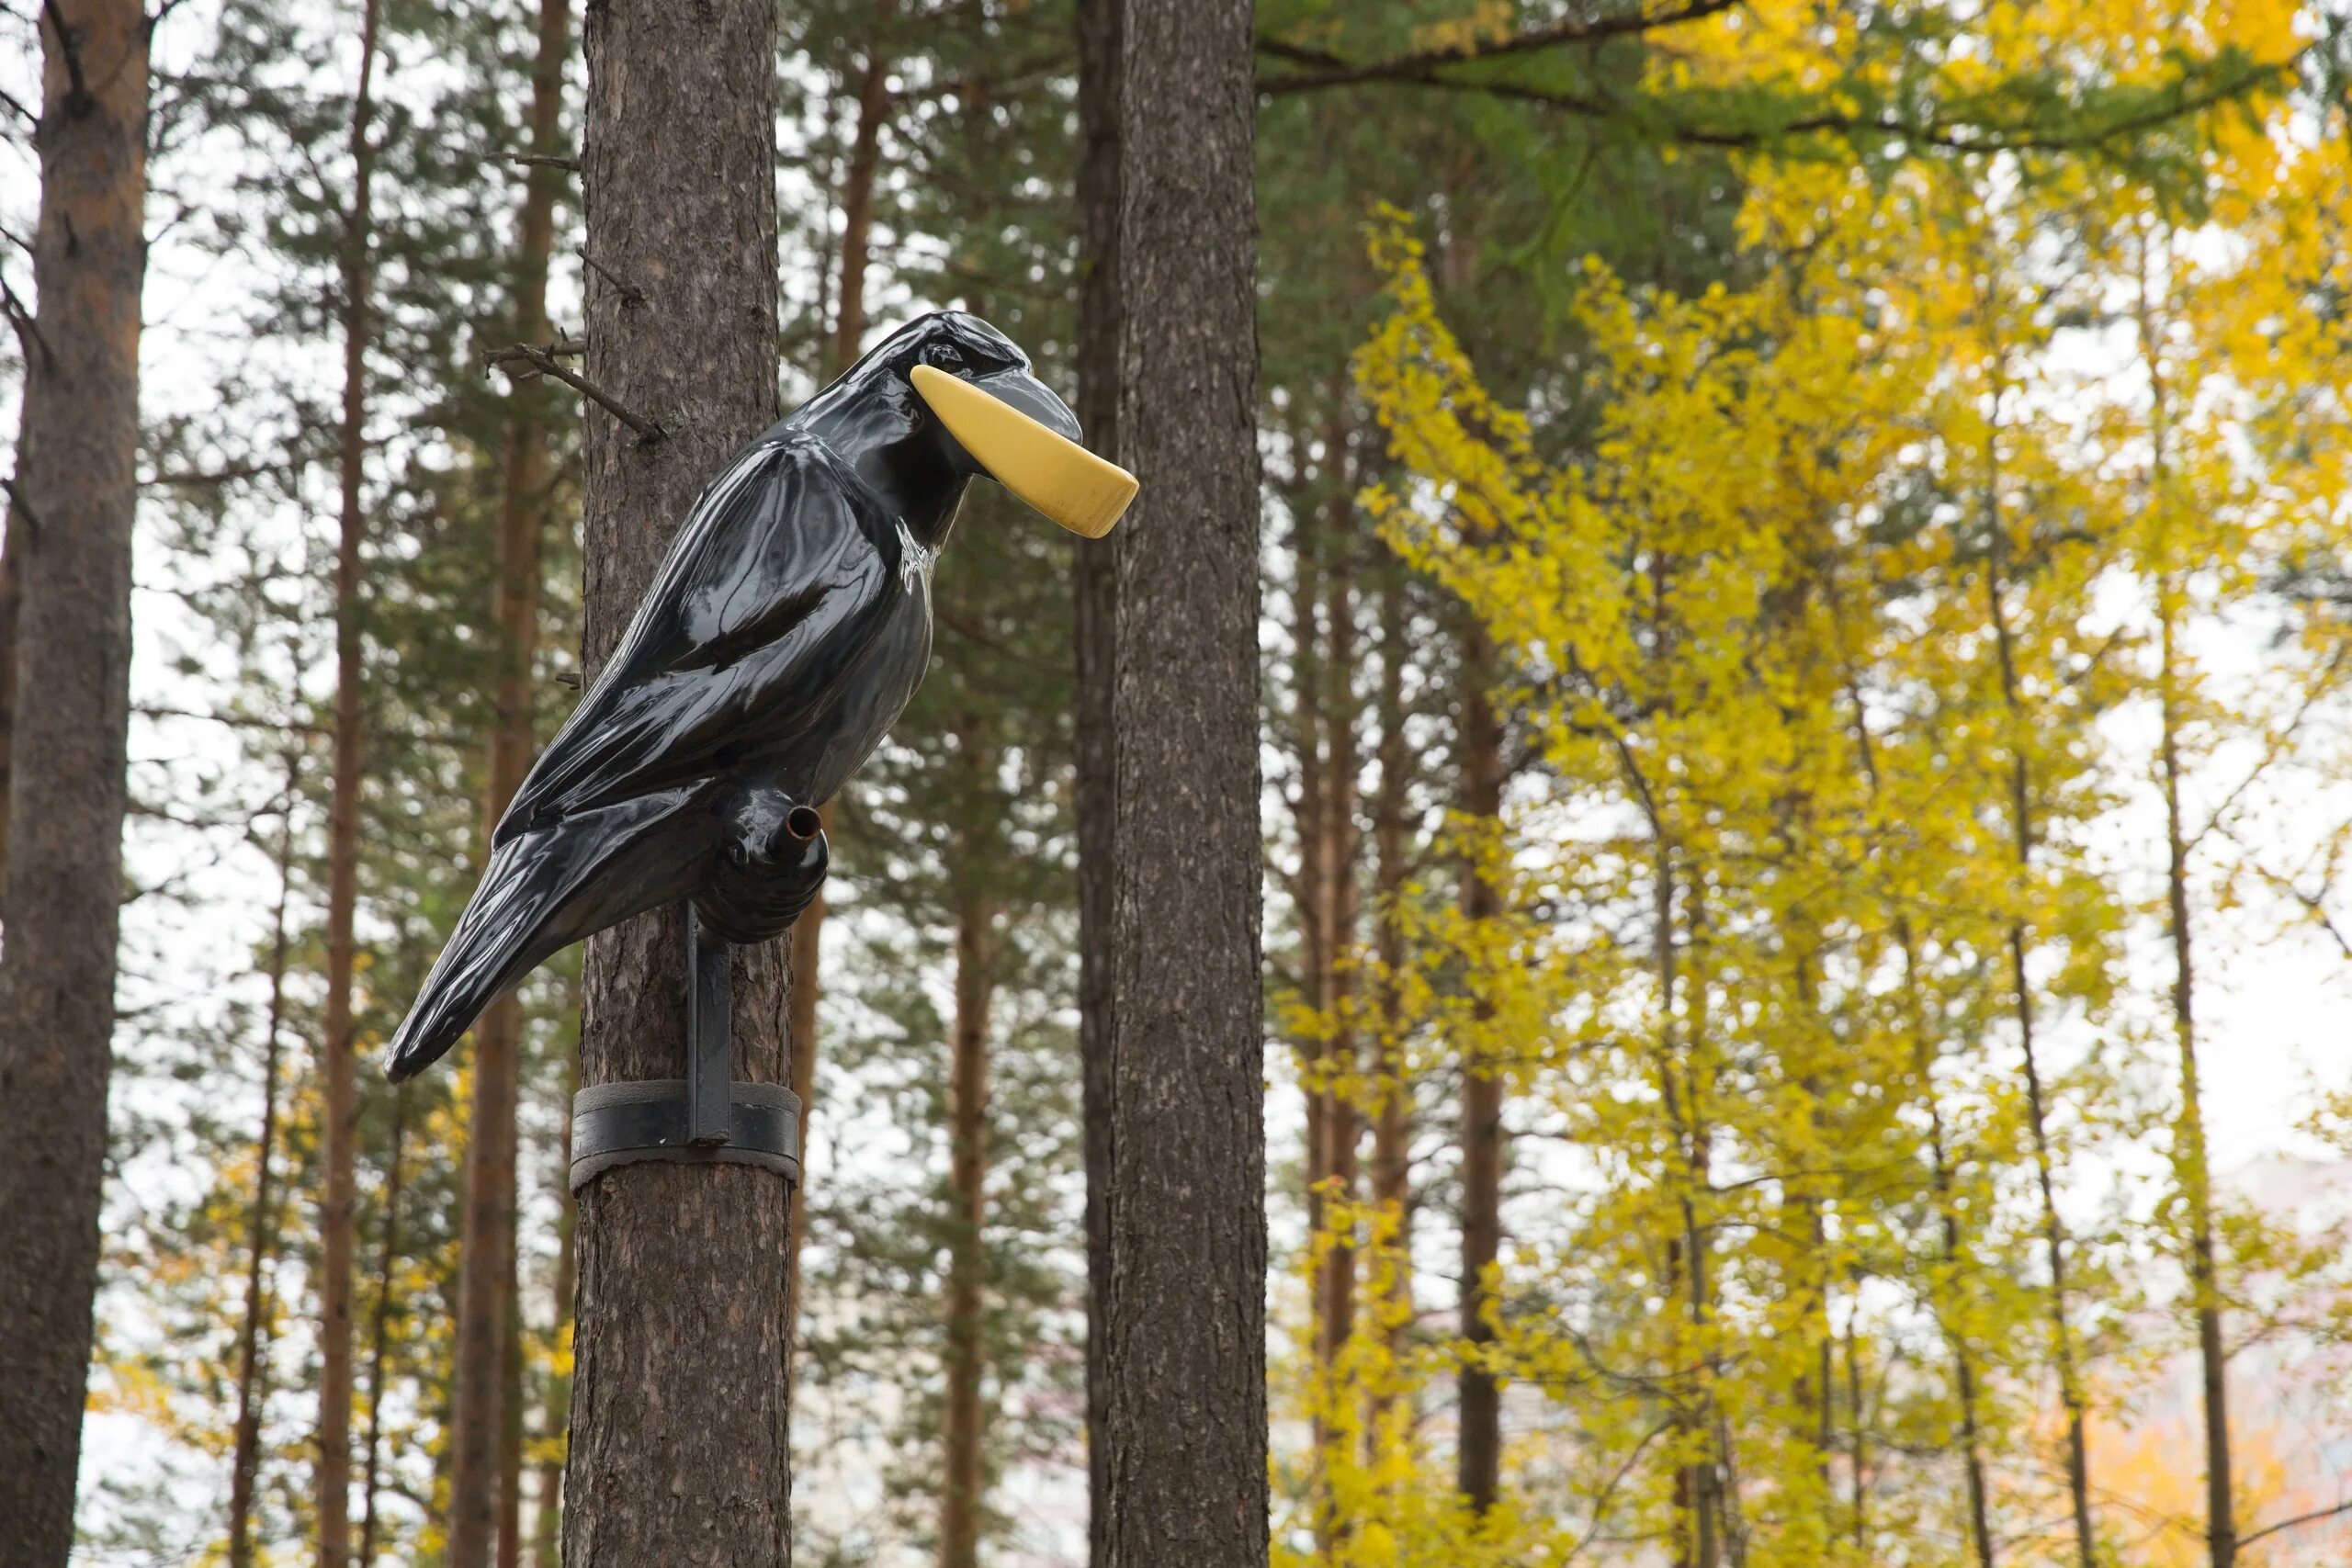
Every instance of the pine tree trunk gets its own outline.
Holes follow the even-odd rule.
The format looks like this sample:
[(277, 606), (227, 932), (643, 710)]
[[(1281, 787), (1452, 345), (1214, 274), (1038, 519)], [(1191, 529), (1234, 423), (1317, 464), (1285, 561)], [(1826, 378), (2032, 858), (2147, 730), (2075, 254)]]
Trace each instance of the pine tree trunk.
[(287, 921), (293, 851), (292, 811), (299, 789), (299, 753), (288, 752), (284, 809), (277, 856), (279, 891), (274, 913), (268, 972), (269, 998), (266, 1015), (263, 1116), (257, 1139), (255, 1189), (248, 1223), (249, 1252), (243, 1315), (239, 1334), (231, 1492), (227, 1536), (230, 1568), (253, 1568), (254, 1557), (252, 1524), (258, 1464), (261, 1407), (266, 1396), (264, 1325), (267, 1315), (265, 1273), (277, 1241), (273, 1168), (278, 1131), (278, 1098), (288, 939)]
[[(1085, 925), (1091, 1234), (1096, 1568), (1249, 1568), (1268, 1559), (1258, 726), (1258, 519), (1251, 9), (1246, 0), (1091, 0), (1081, 7), (1082, 122), (1088, 160), (1117, 159), (1083, 177), (1081, 203), (1116, 192), (1115, 220), (1086, 212), (1086, 271), (1115, 270), (1111, 318), (1080, 328), (1090, 407), (1116, 387), (1112, 448), (1144, 487), (1132, 513), (1111, 538), (1107, 606), (1091, 572), (1082, 600), (1080, 729), (1108, 714), (1107, 734), (1087, 736), (1080, 797)], [(1116, 39), (1117, 69), (1101, 81), (1105, 37)], [(1099, 286), (1082, 294), (1081, 310), (1100, 312), (1107, 299)], [(1115, 135), (1102, 139), (1105, 86)]]
[[(857, 119), (842, 191), (843, 231), (839, 266), (838, 309), (828, 353), (826, 374), (837, 376), (856, 362), (865, 331), (865, 282), (870, 253), (874, 187), (878, 169), (879, 136), (891, 107), (887, 83), (891, 62), (885, 37), (895, 17), (898, 0), (878, 0), (861, 84)], [(788, 936), (791, 985), (787, 1022), (793, 1092), (798, 1097), (800, 1147), (807, 1150), (814, 1100), (819, 1003), (820, 998), (822, 931), (829, 907), (821, 890), (796, 922)], [(801, 1258), (806, 1238), (808, 1209), (804, 1189), (790, 1215), (787, 1358), (797, 1354), (801, 1301)], [(834, 820), (834, 802), (820, 805), (821, 829), (830, 835)]]
[[(1391, 1358), (1401, 1353), (1412, 1306), (1410, 1153), (1413, 1107), (1396, 979), (1407, 962), (1398, 903), (1408, 880), (1406, 822), (1409, 780), (1402, 679), (1406, 652), (1405, 581), (1400, 566), (1391, 561), (1383, 574), (1381, 599), (1381, 682), (1378, 702), (1378, 790), (1373, 807), (1375, 899), (1375, 948), (1382, 980), (1378, 1004), (1378, 1100), (1374, 1117), (1370, 1194), (1374, 1202), (1392, 1215), (1396, 1230), (1386, 1300), (1383, 1304), (1394, 1323), (1386, 1337)], [(1385, 1443), (1396, 1402), (1385, 1389), (1373, 1399), (1373, 1442)]]
[(372, 231), (372, 93), (381, 0), (364, 0), (358, 78), (349, 132), (354, 184), (345, 224), (341, 268), (344, 379), (339, 460), (340, 524), (335, 578), (337, 680), (333, 725), (333, 778), (329, 829), (327, 981), (322, 1070), (323, 1189), (321, 1221), (319, 1452), (316, 1494), (320, 1568), (345, 1568), (350, 1553), (349, 1498), (353, 1371), (353, 1312), (357, 1102), (353, 1019), (356, 911), (363, 734), (360, 592), (366, 524), (362, 505)]
[[(1103, 1568), (1109, 1560), (1109, 1322), (1105, 1310), (1110, 1263), (1111, 1077), (1114, 822), (1117, 752), (1113, 741), (1116, 662), (1112, 646), (1116, 593), (1116, 543), (1077, 547), (1072, 563), (1075, 786), (1080, 926), (1079, 996), (1086, 1234), (1089, 1263), (1086, 1411), (1091, 1568)], [(1079, 57), (1078, 95), (1080, 160), (1075, 185), (1079, 237), (1078, 311), (1075, 349), (1076, 412), (1092, 451), (1117, 453), (1123, 308), (1117, 256), (1121, 177), (1120, 83), (1124, 68), (1124, 0), (1078, 0), (1074, 21)]]
[[(1501, 1179), (1504, 1150), (1503, 1083), (1495, 1064), (1464, 1060), (1461, 1102), (1461, 1244), (1460, 1331), (1466, 1351), (1458, 1380), (1457, 1488), (1474, 1511), (1483, 1513), (1493, 1506), (1500, 1484), (1499, 1389), (1477, 1358), (1495, 1338), (1485, 1275), (1499, 1256)], [(1483, 627), (1473, 626), (1464, 633), (1462, 655), (1460, 810), (1474, 822), (1492, 822), (1499, 818), (1504, 777), (1501, 728), (1489, 694), (1497, 675), (1494, 649)], [(1476, 866), (1464, 866), (1460, 895), (1464, 917), (1474, 925), (1500, 914), (1499, 892)]]
[(400, 1224), (408, 1094), (403, 1087), (393, 1088), (390, 1140), (379, 1248), (376, 1271), (376, 1294), (371, 1320), (367, 1433), (364, 1445), (363, 1505), (357, 1562), (360, 1568), (374, 1568), (377, 1555), (383, 1404), (394, 1314), (392, 1283), (400, 1258)]
[[(563, 1445), (569, 1422), (571, 1374), (551, 1369), (541, 1420), (541, 1438), (550, 1452), (538, 1466), (535, 1493), (534, 1554), (536, 1568), (559, 1568)], [(571, 1138), (568, 1122), (562, 1131), (559, 1173), (558, 1254), (550, 1303), (551, 1312), (550, 1348), (559, 1359), (567, 1353), (576, 1274), (574, 1254), (574, 1203), (563, 1175), (570, 1164)], [(576, 1069), (569, 1066), (565, 1074), (565, 1103), (576, 1080)]]
[(27, 365), (7, 542), (20, 572), (13, 648), (17, 662), (6, 815), (8, 856), (0, 899), (0, 1339), (9, 1365), (0, 1398), (0, 1562), (62, 1565), (70, 1550), (97, 1266), (119, 909), (130, 649), (130, 560), (137, 489), (139, 365), (149, 79), (146, 16), (133, 0), (63, 0), (40, 14), (44, 68), (40, 143), (43, 183), (32, 250), (37, 309)]
[(520, 1568), (523, 1546), (521, 1531), (521, 1483), (524, 1438), (523, 1399), (523, 1353), (524, 1333), (517, 1279), (518, 1259), (513, 1231), (510, 1227), (504, 1292), (507, 1320), (503, 1343), (503, 1388), (495, 1561), (498, 1568)]
[[(966, 865), (957, 895), (955, 997), (950, 1073), (949, 1280), (946, 1330), (946, 1394), (943, 1432), (944, 1457), (940, 1532), (942, 1568), (978, 1568), (985, 1480), (986, 1412), (981, 1399), (984, 1361), (984, 1287), (988, 1262), (985, 1244), (989, 1024), (994, 986), (996, 909), (977, 872)], [(992, 751), (967, 728), (959, 752), (983, 784), (994, 763)]]
[[(14, 730), (17, 625), (21, 615), (23, 563), (30, 525), (28, 514), (21, 513), (13, 488), (7, 494), (0, 540), (0, 889), (6, 886), (9, 784), (11, 770), (11, 740)], [(26, 452), (28, 406), (20, 405), (19, 434), (15, 450), (20, 455)], [(38, 355), (38, 345), (28, 338), (19, 340), (28, 366)]]
[[(522, 1016), (519, 998), (510, 991), (494, 1001), (474, 1032), (472, 1089), (460, 1255), (456, 1368), (451, 1407), (452, 1451), (448, 1562), (456, 1568), (486, 1568), (502, 1499), (492, 1495), (506, 1429), (521, 1414), (504, 1409), (508, 1365), (520, 1355), (506, 1328), (513, 1314), (518, 1100)], [(551, 477), (542, 386), (519, 388), (510, 401), (502, 460), (494, 607), (500, 659), (483, 812), (485, 842), (526, 777), (536, 751), (534, 678)], [(518, 229), (512, 324), (517, 341), (535, 344), (549, 337), (545, 295), (560, 170), (531, 166)], [(559, 153), (563, 66), (570, 49), (570, 0), (540, 0), (528, 142), (534, 155)]]
[[(587, 378), (658, 421), (666, 437), (650, 444), (595, 407), (584, 411), (584, 667), (591, 679), (605, 661), (705, 480), (776, 417), (775, 9), (744, 0), (684, 8), (650, 0), (604, 0), (587, 13), (588, 91), (582, 155), (589, 255)], [(755, 1166), (640, 1163), (606, 1171), (579, 1195), (575, 1381), (564, 1492), (563, 1559), (572, 1568), (697, 1562), (781, 1568), (790, 1558), (786, 1368), (790, 1185)], [(630, 921), (587, 943), (581, 1060), (584, 1085), (679, 1077), (684, 1061), (686, 933), (683, 912), (673, 908)], [(786, 951), (783, 941), (734, 953), (733, 1033), (740, 1080), (788, 1082)]]
[[(1327, 755), (1323, 784), (1322, 863), (1317, 879), (1323, 951), (1317, 998), (1320, 1011), (1338, 1022), (1323, 1054), (1322, 1174), (1340, 1199), (1352, 1203), (1357, 1195), (1361, 1122), (1352, 1081), (1360, 1067), (1357, 1033), (1350, 1019), (1359, 913), (1357, 798), (1359, 765), (1355, 681), (1354, 517), (1348, 446), (1350, 433), (1343, 383), (1333, 391), (1339, 405), (1326, 434), (1327, 460), (1336, 485), (1324, 518), (1329, 541), (1337, 557), (1325, 577), (1324, 735)], [(1328, 1252), (1319, 1293), (1318, 1352), (1326, 1367), (1335, 1362), (1354, 1331), (1355, 1250), (1340, 1237)]]

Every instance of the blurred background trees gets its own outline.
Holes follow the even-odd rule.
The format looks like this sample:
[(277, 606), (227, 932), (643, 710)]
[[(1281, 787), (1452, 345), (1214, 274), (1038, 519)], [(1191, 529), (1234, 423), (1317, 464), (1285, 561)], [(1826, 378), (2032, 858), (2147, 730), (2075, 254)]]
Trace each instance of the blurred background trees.
[[(2208, 1108), (2252, 1058), (2221, 999), (2346, 955), (2347, 191), (2345, 17), (2324, 6), (1631, 6), (1267, 0), (1258, 10), (1269, 1165), (1279, 1561), (1381, 1564), (2318, 1564), (2346, 1541), (2340, 1158), (2345, 1063), (2268, 1163), (2216, 1154)], [(441, 1561), (451, 1519), (483, 1525), (465, 1549), (554, 1562), (571, 1287), (562, 1130), (576, 1032), (576, 959), (536, 978), (514, 1021), (513, 1287), (498, 1243), (505, 1131), (484, 1053), (396, 1091), (372, 1056), (454, 919), (521, 732), (543, 737), (573, 698), (579, 439), (568, 393), (485, 358), (581, 331), (576, 48), (536, 5), (386, 3), (358, 113), (364, 13), (300, 0), (189, 0), (154, 28), (127, 887), (97, 1371), (79, 1511), (89, 1562), (307, 1560), (319, 1529), (322, 1410), (349, 1400), (342, 1487), (356, 1560)], [(890, 744), (835, 806), (836, 866), (796, 1039), (813, 1066), (793, 1433), (804, 1561), (1077, 1563), (1086, 1553), (1083, 1229), (1069, 548), (977, 491), (938, 578), (938, 665)], [(781, 388), (790, 404), (919, 309), (974, 309), (1069, 386), (1075, 376), (1078, 60), (1072, 6), (1052, 0), (813, 0), (780, 11)], [(11, 64), (0, 280), (31, 299), (40, 85)], [(347, 1219), (328, 1204), (336, 996), (357, 1055)], [(333, 831), (337, 725), (356, 726), (352, 817)], [(329, 1356), (338, 1248), (348, 1248), (351, 1356)], [(337, 878), (350, 891), (347, 973), (333, 955)], [(480, 1288), (463, 1289), (470, 1158)], [(495, 1442), (456, 1434), (494, 1388)], [(13, 312), (12, 389), (39, 337)]]

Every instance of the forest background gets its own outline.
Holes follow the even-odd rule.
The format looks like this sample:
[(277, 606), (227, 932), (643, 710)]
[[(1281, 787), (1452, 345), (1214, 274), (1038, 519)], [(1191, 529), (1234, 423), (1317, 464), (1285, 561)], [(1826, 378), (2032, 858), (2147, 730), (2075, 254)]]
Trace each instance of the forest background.
[[(1260, 7), (1265, 836), (1276, 1559), (1339, 1564), (2339, 1562), (2351, 1549), (2352, 69), (2346, 15), (2324, 6), (1724, 4), (1599, 12), (1507, 0)], [(571, 171), (580, 68), (564, 3), (183, 0), (154, 28), (129, 863), (97, 1366), (79, 1513), (93, 1564), (308, 1560), (315, 1519), (322, 1183), (318, 1044), (343, 977), (363, 1055), (382, 1041), (470, 887), (495, 773), (571, 700), (576, 644), (577, 411), (565, 359), (585, 269)], [(813, 1057), (794, 1502), (802, 1560), (820, 1564), (1078, 1562), (1086, 1555), (1069, 547), (976, 494), (938, 574), (938, 660), (894, 740), (837, 804)], [(810, 0), (784, 6), (778, 132), (786, 402), (927, 307), (969, 309), (1069, 378), (1078, 162), (1071, 17), (1057, 0)], [(479, 1514), (507, 1561), (550, 1562), (567, 1396), (570, 1247), (561, 1142), (577, 962), (535, 979), (510, 1023), (521, 1061), (503, 1432), (461, 1461), (460, 1286), (470, 1066), (394, 1089), (363, 1073), (350, 1453), (361, 1561), (438, 1562)], [(11, 9), (1, 178), (12, 402), (37, 171), (31, 11)], [(360, 830), (330, 833), (338, 625), (365, 671)], [(356, 896), (339, 979), (327, 906), (339, 870)]]

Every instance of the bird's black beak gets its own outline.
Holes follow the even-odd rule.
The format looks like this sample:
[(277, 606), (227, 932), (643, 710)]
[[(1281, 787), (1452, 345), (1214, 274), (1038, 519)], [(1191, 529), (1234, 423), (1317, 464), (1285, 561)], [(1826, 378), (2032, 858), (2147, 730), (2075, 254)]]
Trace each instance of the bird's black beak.
[(1020, 499), (1073, 533), (1091, 538), (1104, 536), (1127, 508), (1138, 487), (1133, 475), (1078, 446), (1079, 423), (1057, 396), (1025, 370), (1011, 367), (970, 383), (930, 366), (916, 366), (910, 375), (915, 390), (978, 467)]

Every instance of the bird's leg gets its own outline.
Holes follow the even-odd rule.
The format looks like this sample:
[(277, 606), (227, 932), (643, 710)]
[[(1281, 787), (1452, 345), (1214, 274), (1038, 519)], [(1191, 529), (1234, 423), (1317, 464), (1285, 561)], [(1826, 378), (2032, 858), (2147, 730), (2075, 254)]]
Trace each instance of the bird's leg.
[(729, 1143), (731, 1128), (731, 945), (707, 928), (690, 902), (686, 909), (689, 933), (686, 1100), (689, 1142), (697, 1146), (718, 1146)]

